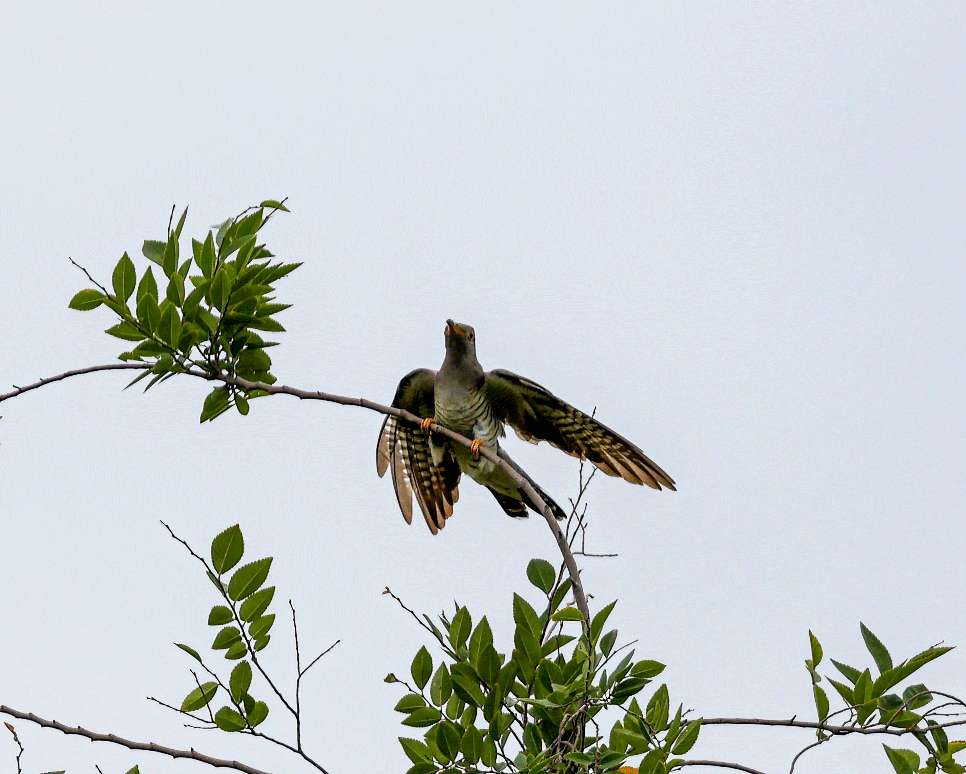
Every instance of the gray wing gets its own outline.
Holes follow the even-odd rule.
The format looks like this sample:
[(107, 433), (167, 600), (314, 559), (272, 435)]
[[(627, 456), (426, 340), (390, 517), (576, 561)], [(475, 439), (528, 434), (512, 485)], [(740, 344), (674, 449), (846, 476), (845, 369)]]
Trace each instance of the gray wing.
[[(430, 435), (415, 425), (387, 416), (383, 423), (377, 444), (376, 457), (377, 474), (381, 477), (390, 469), (398, 504), (407, 523), (412, 523), (414, 495), (430, 531), (435, 534), (445, 526), (445, 520), (451, 516), (459, 495), (458, 487), (461, 471), (445, 439), (437, 438), (433, 442), (444, 449), (441, 463), (434, 466), (430, 446)], [(399, 384), (392, 405), (422, 417), (433, 416), (435, 408), (434, 398), (435, 370), (417, 369), (406, 375)]]
[(595, 419), (555, 396), (539, 384), (506, 370), (494, 370), (485, 374), (485, 388), (495, 414), (503, 421), (511, 425), (520, 437), (532, 443), (546, 441), (570, 455), (589, 460), (605, 473), (612, 476), (618, 476), (631, 483), (644, 484), (659, 490), (664, 487), (674, 490), (676, 485), (671, 477), (632, 443)]

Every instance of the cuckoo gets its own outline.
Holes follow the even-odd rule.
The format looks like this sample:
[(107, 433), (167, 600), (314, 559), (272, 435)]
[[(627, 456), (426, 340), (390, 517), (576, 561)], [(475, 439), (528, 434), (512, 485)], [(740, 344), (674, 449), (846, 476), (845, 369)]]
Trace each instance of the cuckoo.
[[(390, 470), (399, 507), (407, 523), (413, 518), (413, 495), (431, 532), (436, 534), (452, 514), (459, 495), (458, 484), (463, 473), (490, 490), (503, 510), (512, 517), (526, 517), (528, 508), (536, 509), (505, 469), (478, 453), (485, 444), (530, 482), (559, 520), (567, 515), (499, 446), (508, 424), (521, 439), (536, 444), (543, 440), (572, 456), (588, 460), (606, 474), (656, 489), (676, 489), (673, 479), (634, 444), (533, 381), (506, 370), (484, 371), (476, 356), (475, 332), (472, 326), (447, 320), (445, 331), (445, 357), (439, 370), (415, 369), (399, 382), (392, 405), (424, 418), (421, 427), (387, 416), (377, 442), (377, 471), (380, 477)], [(473, 440), (469, 447), (456, 443), (429, 429), (433, 422)]]

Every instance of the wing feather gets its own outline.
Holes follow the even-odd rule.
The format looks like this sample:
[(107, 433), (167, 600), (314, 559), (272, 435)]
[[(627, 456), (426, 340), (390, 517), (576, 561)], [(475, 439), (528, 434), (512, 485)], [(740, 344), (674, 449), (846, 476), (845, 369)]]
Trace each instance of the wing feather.
[(595, 419), (555, 396), (539, 384), (511, 372), (501, 369), (488, 372), (485, 376), (485, 387), (495, 413), (499, 418), (512, 426), (518, 436), (531, 443), (545, 441), (572, 456), (590, 460), (605, 474), (618, 477), (635, 484), (645, 484), (656, 489), (664, 487), (674, 490), (676, 485), (671, 477), (632, 443)]
[[(445, 526), (445, 520), (453, 514), (453, 506), (458, 499), (458, 488), (460, 469), (445, 439), (440, 437), (430, 441), (430, 435), (418, 428), (389, 415), (383, 422), (376, 448), (376, 468), (380, 478), (391, 468), (396, 498), (406, 523), (412, 523), (414, 497), (431, 532), (435, 534)], [(392, 405), (421, 416), (432, 416), (434, 412), (434, 394), (435, 372), (427, 369), (417, 369), (403, 378), (398, 387)], [(431, 443), (445, 447), (439, 466), (433, 463)]]

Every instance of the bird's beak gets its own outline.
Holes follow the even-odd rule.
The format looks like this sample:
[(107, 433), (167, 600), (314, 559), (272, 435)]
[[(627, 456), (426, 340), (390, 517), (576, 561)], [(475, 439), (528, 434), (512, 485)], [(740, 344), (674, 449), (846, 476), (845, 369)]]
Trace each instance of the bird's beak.
[(446, 330), (447, 334), (455, 334), (464, 337), (465, 333), (462, 328), (458, 325), (451, 319), (447, 319), (446, 322), (447, 326)]

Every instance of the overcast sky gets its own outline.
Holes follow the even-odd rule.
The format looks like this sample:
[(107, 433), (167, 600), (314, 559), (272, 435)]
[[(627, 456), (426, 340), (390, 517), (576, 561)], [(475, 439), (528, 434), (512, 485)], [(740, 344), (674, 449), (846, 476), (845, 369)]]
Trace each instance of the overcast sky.
[[(703, 715), (812, 716), (809, 680), (802, 666), (810, 627), (833, 657), (866, 662), (857, 624), (862, 619), (902, 658), (940, 640), (966, 643), (963, 508), (966, 453), (964, 251), (966, 13), (960, 3), (902, 3), (322, 4), (166, 3), (150, 13), (133, 3), (8, 3), (0, 32), (2, 385), (114, 358), (121, 345), (100, 332), (112, 322), (104, 309), (84, 316), (65, 307), (85, 281), (66, 261), (70, 255), (106, 281), (119, 254), (163, 233), (171, 203), (191, 204), (190, 235), (262, 198), (289, 196), (294, 215), (276, 218), (267, 233), (273, 251), (306, 264), (280, 286), (288, 332), (274, 356), (284, 382), (389, 400), (402, 373), (441, 362), (444, 318), (474, 323), (483, 366), (509, 368), (536, 380), (628, 435), (678, 480), (679, 493), (657, 493), (608, 478), (592, 487), (592, 547), (621, 557), (586, 565), (587, 585), (600, 603), (621, 596), (613, 619), (642, 656), (666, 661), (671, 698)], [(0, 425), (0, 703), (97, 729), (238, 758), (281, 773), (308, 769), (253, 740), (183, 729), (178, 717), (144, 701), (150, 693), (177, 704), (192, 684), (174, 640), (207, 647), (210, 587), (183, 551), (162, 533), (161, 517), (202, 550), (221, 527), (240, 521), (253, 551), (274, 555), (279, 598), (297, 603), (306, 651), (343, 639), (305, 684), (308, 746), (333, 773), (404, 771), (396, 690), (381, 677), (406, 670), (422, 634), (380, 591), (388, 584), (416, 609), (437, 610), (457, 599), (487, 614), (504, 645), (511, 634), (509, 603), (530, 557), (555, 555), (543, 521), (511, 522), (486, 492), (466, 481), (456, 515), (439, 537), (400, 518), (389, 481), (376, 478), (373, 449), (381, 417), (358, 409), (274, 399), (255, 402), (250, 415), (197, 424), (205, 385), (175, 380), (145, 395), (122, 391), (124, 375), (101, 374), (47, 388), (4, 405)], [(197, 765), (90, 743), (19, 723), (26, 771), (121, 772), (139, 761), (145, 774), (200, 772)], [(707, 729), (694, 753), (783, 772), (810, 732)], [(795, 770), (807, 774), (888, 770), (878, 739), (839, 739), (810, 753)], [(508, 439), (509, 449), (559, 501), (575, 493), (576, 463), (556, 451)], [(923, 673), (927, 685), (966, 691), (966, 656), (955, 652)], [(281, 624), (265, 659), (287, 685), (292, 678), (288, 630)], [(12, 770), (14, 744), (0, 734), (0, 770)], [(270, 727), (289, 733), (279, 711)]]

